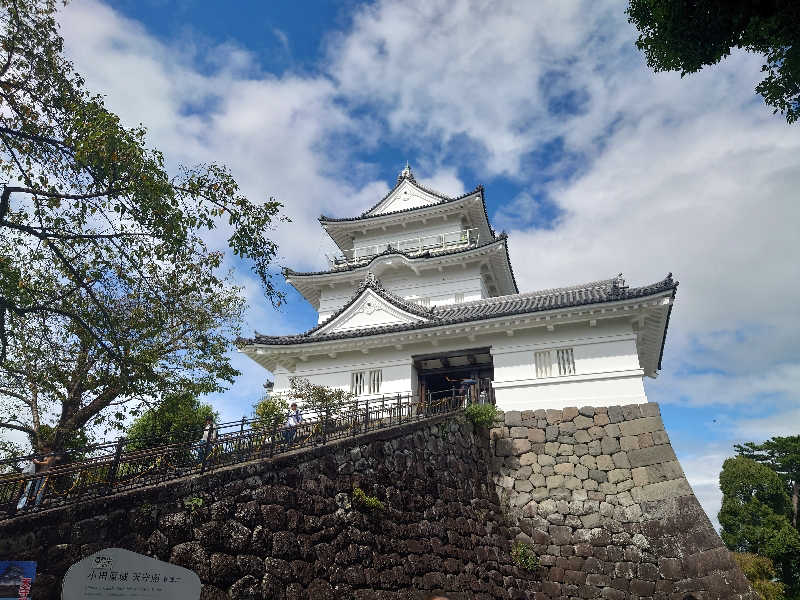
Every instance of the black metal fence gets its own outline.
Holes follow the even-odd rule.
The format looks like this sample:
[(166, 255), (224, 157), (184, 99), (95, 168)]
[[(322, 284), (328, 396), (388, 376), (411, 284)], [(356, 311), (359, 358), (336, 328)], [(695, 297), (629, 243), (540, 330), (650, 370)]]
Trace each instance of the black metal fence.
[(464, 407), (466, 396), (455, 389), (424, 401), (409, 394), (357, 400), (343, 406), (328, 414), (303, 411), (303, 420), (299, 425), (265, 428), (256, 421), (243, 418), (239, 421), (219, 424), (215, 428), (216, 438), (198, 441), (199, 433), (189, 436), (172, 434), (171, 438), (156, 436), (145, 441), (122, 438), (92, 448), (91, 457), (54, 466), (45, 472), (34, 474), (13, 474), (0, 476), (0, 519), (18, 512), (43, 509), (150, 485), (239, 463), (273, 456), (300, 448), (319, 445), (386, 427), (456, 411)]

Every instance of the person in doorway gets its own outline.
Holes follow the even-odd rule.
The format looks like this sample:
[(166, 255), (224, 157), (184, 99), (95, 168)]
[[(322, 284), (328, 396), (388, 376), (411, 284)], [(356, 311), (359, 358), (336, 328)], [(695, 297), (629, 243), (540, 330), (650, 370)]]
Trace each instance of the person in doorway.
[(459, 399), (464, 398), (470, 399), (472, 386), (478, 382), (475, 379), (469, 378), (462, 379), (452, 378), (445, 376), (445, 381), (452, 382), (459, 385), (453, 387), (457, 387)]
[(296, 431), (298, 426), (303, 420), (302, 414), (299, 410), (296, 402), (292, 402), (290, 406), (290, 411), (287, 416), (286, 425), (284, 436), (287, 444), (292, 442), (296, 435)]

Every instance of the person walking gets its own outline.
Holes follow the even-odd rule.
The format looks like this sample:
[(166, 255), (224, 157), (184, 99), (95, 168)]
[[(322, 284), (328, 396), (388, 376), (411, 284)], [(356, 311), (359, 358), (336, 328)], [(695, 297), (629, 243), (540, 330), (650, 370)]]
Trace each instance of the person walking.
[(304, 421), (301, 413), (299, 410), (296, 402), (292, 402), (290, 406), (290, 411), (287, 416), (286, 427), (284, 434), (285, 439), (288, 444), (292, 442), (296, 435), (297, 426)]

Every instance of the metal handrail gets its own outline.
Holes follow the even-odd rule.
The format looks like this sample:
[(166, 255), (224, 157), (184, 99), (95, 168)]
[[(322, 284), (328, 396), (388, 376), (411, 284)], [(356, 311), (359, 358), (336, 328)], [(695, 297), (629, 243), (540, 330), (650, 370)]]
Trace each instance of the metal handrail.
[(454, 248), (478, 245), (480, 233), (478, 228), (468, 228), (447, 232), (413, 237), (400, 240), (395, 240), (362, 246), (342, 251), (340, 255), (328, 255), (329, 264), (331, 268), (366, 261), (390, 249), (410, 254), (449, 250)]
[(333, 414), (313, 414), (298, 425), (266, 428), (249, 418), (223, 424), (219, 427), (216, 439), (179, 441), (143, 448), (131, 446), (132, 441), (124, 438), (102, 445), (102, 450), (97, 456), (56, 466), (43, 473), (31, 474), (17, 474), (0, 479), (0, 519), (15, 514), (19, 502), (25, 511), (60, 506), (155, 484), (185, 476), (202, 473), (231, 465), (275, 456), (300, 448), (327, 444), (333, 441), (362, 434), (377, 429), (458, 411), (464, 407), (466, 396), (453, 393), (436, 400), (423, 400), (412, 394), (359, 399), (342, 407)]

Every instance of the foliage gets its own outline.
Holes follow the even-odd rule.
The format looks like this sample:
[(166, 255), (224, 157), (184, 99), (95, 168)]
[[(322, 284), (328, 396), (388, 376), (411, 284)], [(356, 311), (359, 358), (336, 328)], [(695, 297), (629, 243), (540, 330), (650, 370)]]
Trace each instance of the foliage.
[(169, 443), (191, 442), (200, 438), (207, 416), (217, 421), (218, 415), (210, 405), (201, 403), (197, 397), (189, 393), (167, 395), (159, 405), (146, 411), (133, 422), (126, 432), (127, 442), (127, 449), (134, 450)]
[(767, 466), (778, 474), (785, 482), (787, 491), (791, 497), (792, 515), (792, 524), (798, 529), (798, 504), (800, 504), (800, 435), (784, 437), (774, 437), (761, 444), (756, 444), (752, 442), (748, 442), (742, 445), (737, 444), (733, 447), (740, 455), (750, 458)]
[(183, 503), (185, 508), (186, 508), (191, 512), (193, 512), (200, 508), (204, 505), (204, 500), (200, 497), (193, 496), (184, 499)]
[(755, 2), (751, 0), (630, 0), (627, 11), (629, 20), (640, 31), (636, 46), (644, 52), (649, 66), (656, 71), (680, 71), (682, 76), (719, 62), (735, 48), (765, 55), (762, 71), (767, 75), (754, 89), (775, 112), (785, 114), (788, 122), (792, 123), (800, 117), (800, 21), (800, 3), (789, 0), (773, 2)]
[(476, 427), (489, 427), (493, 424), (499, 413), (498, 409), (492, 404), (469, 404), (465, 410), (465, 415)]
[(775, 581), (776, 573), (773, 563), (769, 558), (750, 553), (731, 553), (745, 575), (759, 595), (764, 600), (782, 600), (785, 598), (784, 593), (784, 586), (782, 583)]
[(539, 560), (531, 546), (521, 541), (518, 541), (513, 544), (511, 552), (511, 557), (515, 564), (521, 568), (531, 571), (537, 569), (539, 566)]
[(254, 415), (255, 421), (254, 426), (271, 430), (272, 429), (282, 427), (285, 423), (287, 414), (289, 409), (288, 404), (284, 398), (273, 396), (267, 396), (254, 406)]
[(290, 390), (288, 396), (301, 404), (304, 409), (313, 411), (328, 418), (334, 417), (342, 411), (346, 405), (354, 400), (354, 394), (345, 390), (312, 384), (306, 379), (294, 376), (290, 380)]
[(382, 502), (375, 496), (368, 496), (360, 487), (354, 487), (353, 492), (353, 502), (358, 506), (370, 510), (374, 510), (383, 511), (385, 508)]
[[(234, 254), (250, 261), (270, 301), (280, 303), (282, 296), (273, 285), (270, 268), (277, 249), (268, 236), (281, 205), (273, 199), (256, 204), (242, 194), (227, 168), (213, 164), (177, 168), (176, 174), (167, 173), (163, 154), (147, 146), (144, 127), (127, 128), (104, 106), (103, 97), (90, 93), (65, 56), (56, 21), (56, 3), (49, 0), (0, 0), (0, 146), (0, 268), (0, 429), (23, 431), (37, 451), (64, 449), (73, 435), (99, 424), (115, 429), (143, 407), (154, 407), (169, 394), (218, 392), (239, 373), (231, 365), (232, 340), (238, 335), (245, 300), (222, 268), (223, 252), (209, 249), (203, 239), (211, 230), (221, 230)], [(42, 425), (53, 426), (53, 437), (44, 443)]]
[(769, 558), (776, 567), (781, 581), (785, 584), (791, 595), (800, 587), (800, 534), (791, 524), (788, 518), (789, 500), (784, 483), (776, 473), (766, 466), (746, 457), (739, 456), (725, 460), (720, 477), (720, 485), (723, 495), (722, 506), (717, 518), (722, 526), (721, 537), (731, 551), (755, 553)]

